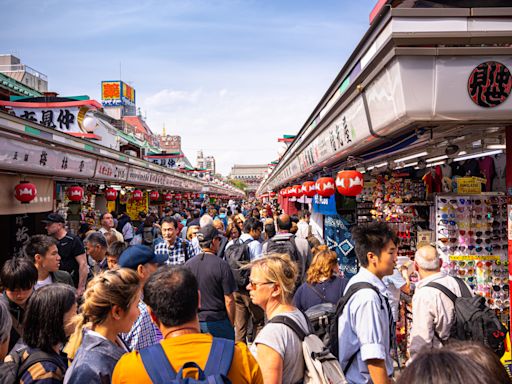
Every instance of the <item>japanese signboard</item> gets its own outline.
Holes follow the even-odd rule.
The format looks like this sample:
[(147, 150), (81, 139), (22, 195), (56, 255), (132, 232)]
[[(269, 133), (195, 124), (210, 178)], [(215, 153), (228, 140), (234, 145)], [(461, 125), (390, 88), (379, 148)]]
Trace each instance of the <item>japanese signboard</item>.
[(481, 178), (473, 177), (461, 177), (457, 179), (457, 193), (463, 195), (476, 194), (480, 194), (482, 190), (482, 180), (486, 180)]
[(106, 180), (122, 181), (126, 181), (128, 174), (128, 167), (119, 164), (115, 164), (111, 162), (100, 160), (98, 160), (96, 165), (95, 178)]
[(512, 77), (508, 68), (502, 63), (495, 61), (488, 61), (478, 65), (471, 73), (468, 82), (468, 92), (471, 99), (475, 104), (485, 108), (492, 108), (497, 106), (504, 102), (510, 94), (512, 86)]
[(95, 159), (64, 151), (20, 141), (8, 139), (0, 140), (0, 158), (3, 169), (10, 169), (18, 171), (37, 172), (47, 174), (84, 177), (82, 178), (88, 178), (94, 176)]
[(15, 198), (14, 190), (16, 185), (21, 181), (19, 176), (2, 175), (0, 178), (0, 185), (3, 185), (0, 189), (0, 211), (4, 215), (11, 215), (52, 211), (53, 208), (54, 184), (53, 180), (43, 177), (32, 176), (26, 178), (37, 187), (37, 197), (28, 204), (22, 204), (17, 200)]
[(127, 84), (121, 81), (102, 81), (101, 87), (102, 103), (105, 106), (119, 106), (126, 105), (135, 106), (135, 92), (134, 88)]
[(15, 115), (26, 120), (43, 125), (44, 126), (68, 133), (73, 132), (81, 132), (83, 131), (80, 125), (79, 126), (78, 116), (80, 109), (79, 107), (44, 108), (14, 107), (13, 111)]
[(144, 190), (142, 200), (138, 201), (136, 201), (130, 198), (128, 200), (126, 203), (126, 212), (130, 217), (133, 220), (139, 220), (138, 214), (143, 211), (144, 212), (148, 212), (149, 207), (148, 202), (148, 193)]

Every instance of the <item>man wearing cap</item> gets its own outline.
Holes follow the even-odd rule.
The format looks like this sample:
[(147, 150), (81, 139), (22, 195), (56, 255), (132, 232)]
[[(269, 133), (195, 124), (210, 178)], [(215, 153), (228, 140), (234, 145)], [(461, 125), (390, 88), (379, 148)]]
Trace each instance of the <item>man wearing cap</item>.
[[(127, 248), (120, 256), (118, 263), (121, 268), (129, 268), (136, 271), (139, 277), (142, 286), (157, 269), (161, 265), (165, 263), (167, 259), (164, 255), (155, 254), (148, 246), (142, 245), (135, 245)], [(121, 335), (122, 337), (131, 350), (138, 350), (157, 343), (162, 339), (162, 335), (155, 324), (152, 322), (146, 305), (141, 298), (138, 305), (140, 313), (132, 328), (129, 333)]]
[(220, 337), (234, 340), (235, 335), (233, 327), (235, 319), (235, 303), (233, 294), (237, 289), (237, 285), (230, 267), (228, 263), (220, 258), (216, 255), (221, 241), (220, 234), (216, 228), (211, 225), (204, 226), (197, 232), (197, 236), (202, 252), (185, 263), (185, 266), (189, 268), (196, 277), (198, 281), (200, 294), (200, 299), (199, 320), (202, 333), (209, 333), (216, 337)]
[(42, 222), (46, 224), (46, 230), (49, 235), (57, 240), (57, 244), (58, 252), (61, 258), (60, 269), (66, 271), (71, 274), (74, 284), (77, 289), (77, 297), (81, 297), (84, 291), (89, 270), (84, 246), (80, 238), (77, 236), (67, 232), (65, 228), (65, 220), (59, 213), (51, 213)]
[(108, 234), (113, 234), (115, 237), (116, 241), (124, 241), (124, 238), (122, 234), (115, 229), (114, 219), (111, 213), (108, 212), (104, 213), (100, 216), (100, 221), (101, 227), (98, 231), (105, 235)]

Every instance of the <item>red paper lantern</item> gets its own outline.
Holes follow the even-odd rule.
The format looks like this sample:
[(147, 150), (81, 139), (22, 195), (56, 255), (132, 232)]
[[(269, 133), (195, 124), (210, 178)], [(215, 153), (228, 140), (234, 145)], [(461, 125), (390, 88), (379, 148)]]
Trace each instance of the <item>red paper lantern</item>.
[(290, 189), (291, 189), (290, 187), (286, 187), (284, 190), (283, 195), (283, 197), (287, 198), (291, 197), (290, 194)]
[(357, 196), (362, 192), (364, 184), (363, 180), (363, 176), (360, 172), (353, 170), (342, 170), (337, 174), (336, 181), (336, 186), (339, 193), (346, 196)]
[(175, 195), (175, 199), (177, 200), (181, 200), (182, 199), (182, 195), (179, 193)]
[(109, 187), (111, 188), (107, 188), (104, 193), (105, 193), (105, 197), (107, 201), (114, 201), (116, 200), (118, 195), (118, 191), (116, 189)]
[(297, 198), (299, 198), (303, 196), (302, 185), (294, 185), (293, 187), (295, 190), (294, 196)]
[(142, 201), (143, 197), (143, 193), (142, 191), (137, 189), (132, 192), (132, 199), (135, 201)]
[(157, 201), (160, 195), (158, 191), (154, 190), (155, 191), (151, 191), (149, 196), (151, 201)]
[(165, 193), (163, 196), (164, 201), (167, 202), (171, 202), (173, 197), (174, 196), (170, 193)]
[(28, 204), (30, 201), (34, 200), (37, 195), (37, 190), (35, 185), (27, 181), (21, 181), (20, 183), (15, 186), (15, 198), (19, 201), (24, 204)]
[(83, 197), (84, 191), (83, 187), (77, 186), (72, 186), (67, 188), (67, 195), (70, 201), (77, 202), (81, 201)]
[(302, 184), (302, 191), (304, 195), (310, 198), (314, 197), (315, 194), (316, 196), (315, 182), (311, 181), (307, 181)]
[(316, 181), (315, 186), (317, 194), (323, 197), (329, 197), (335, 193), (335, 182), (334, 178), (330, 177), (323, 177), (321, 178), (320, 178)]
[(270, 198), (275, 198), (277, 194), (275, 193), (277, 192), (273, 192), (273, 191), (269, 193)]

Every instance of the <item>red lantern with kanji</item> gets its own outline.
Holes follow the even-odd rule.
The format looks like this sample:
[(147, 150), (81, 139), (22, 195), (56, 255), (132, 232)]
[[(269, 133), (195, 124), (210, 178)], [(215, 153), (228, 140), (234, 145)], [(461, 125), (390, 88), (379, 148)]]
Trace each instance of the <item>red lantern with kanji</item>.
[(339, 193), (346, 196), (357, 196), (362, 192), (364, 184), (363, 180), (363, 176), (360, 172), (353, 170), (342, 170), (337, 174), (336, 181), (336, 186)]
[(317, 180), (315, 184), (316, 193), (321, 196), (324, 197), (328, 197), (332, 196), (335, 192), (335, 182), (334, 178), (330, 177), (322, 177)]
[(67, 188), (67, 195), (70, 201), (74, 202), (78, 202), (82, 200), (84, 194), (84, 190), (82, 187), (78, 186), (72, 186)]
[(175, 199), (177, 200), (181, 200), (182, 199), (182, 195), (179, 193), (175, 195)]
[(173, 197), (174, 196), (170, 193), (165, 193), (163, 196), (164, 201), (167, 202), (171, 202)]
[(314, 197), (315, 194), (316, 196), (315, 182), (311, 181), (307, 181), (302, 184), (302, 191), (304, 195), (310, 198)]
[(112, 188), (107, 188), (104, 193), (107, 201), (114, 201), (116, 200), (118, 195), (118, 191), (116, 189)]
[(142, 201), (143, 197), (143, 193), (142, 191), (137, 189), (132, 192), (132, 199), (135, 201)]
[(34, 200), (37, 195), (37, 189), (35, 185), (34, 184), (27, 181), (21, 181), (20, 183), (15, 186), (15, 198), (19, 201), (24, 204), (26, 204), (30, 203), (30, 201)]
[(279, 192), (279, 196), (284, 197), (284, 195), (285, 189), (281, 189)]
[(299, 198), (303, 196), (302, 185), (294, 185), (293, 187), (295, 191), (294, 196), (297, 198)]
[(154, 190), (155, 191), (151, 191), (149, 196), (151, 201), (156, 201), (158, 200), (160, 195), (158, 191)]
[(275, 193), (277, 192), (273, 192), (273, 191), (269, 193), (269, 197), (271, 198), (275, 198), (277, 194)]
[(190, 194), (189, 193), (185, 193), (183, 196), (184, 199), (186, 200), (190, 199)]

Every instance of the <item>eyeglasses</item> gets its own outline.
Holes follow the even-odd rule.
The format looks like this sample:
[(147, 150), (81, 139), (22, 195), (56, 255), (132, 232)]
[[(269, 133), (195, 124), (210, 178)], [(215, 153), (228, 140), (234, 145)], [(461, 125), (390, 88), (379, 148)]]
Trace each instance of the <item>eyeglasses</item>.
[(272, 282), (254, 282), (253, 280), (249, 280), (249, 286), (252, 288), (256, 288), (260, 285), (275, 284)]

